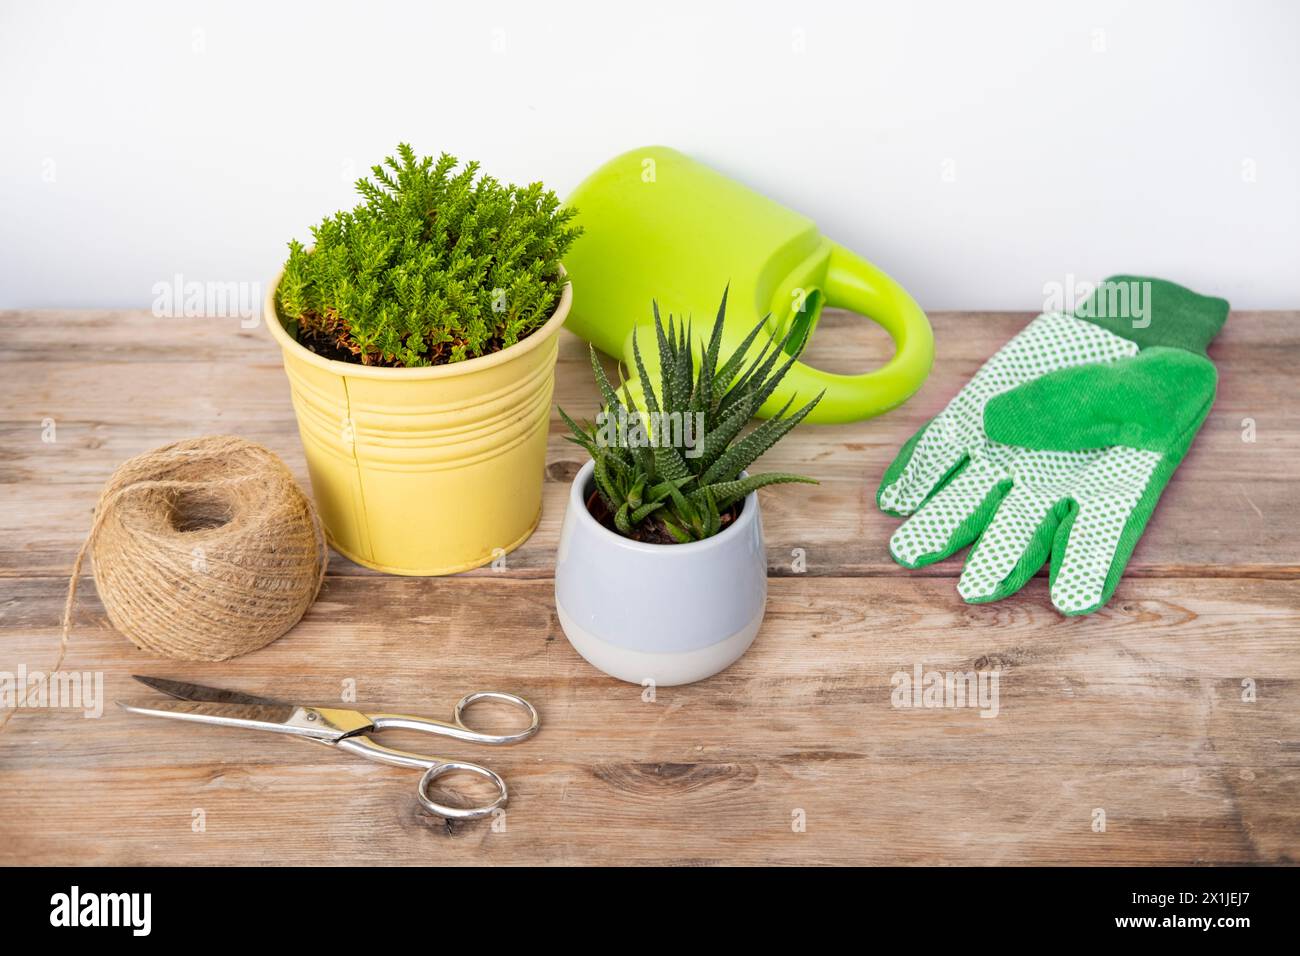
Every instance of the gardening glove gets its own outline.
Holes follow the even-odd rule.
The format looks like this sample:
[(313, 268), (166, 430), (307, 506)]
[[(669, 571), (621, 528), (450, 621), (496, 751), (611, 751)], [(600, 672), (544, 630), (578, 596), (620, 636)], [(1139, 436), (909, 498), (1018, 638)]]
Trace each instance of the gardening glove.
[[(970, 604), (994, 601), (1019, 591), (1051, 555), (1049, 578), (1052, 603), (1065, 615), (1088, 614), (1108, 602), (1163, 489), (1190, 446), (1213, 402), (1218, 375), (1204, 352), (1227, 318), (1228, 303), (1160, 280), (1121, 276), (1106, 280), (1073, 314), (1043, 313), (1001, 348), (944, 409), (911, 438), (887, 470), (876, 496), (880, 509), (895, 516), (912, 515), (892, 535), (889, 551), (900, 564), (912, 568), (933, 564), (975, 541), (958, 584), (958, 593)], [(1129, 291), (1129, 308), (1116, 310), (1117, 289)], [(1141, 294), (1147, 301), (1140, 320), (1131, 318)]]

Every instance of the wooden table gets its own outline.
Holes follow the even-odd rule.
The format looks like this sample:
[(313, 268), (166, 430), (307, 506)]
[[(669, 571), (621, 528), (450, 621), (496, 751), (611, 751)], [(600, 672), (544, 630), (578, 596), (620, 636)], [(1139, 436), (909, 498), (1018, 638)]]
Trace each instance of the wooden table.
[[(762, 463), (817, 476), (823, 484), (762, 491), (771, 585), (766, 623), (750, 653), (718, 678), (654, 695), (597, 673), (571, 649), (557, 623), (551, 591), (554, 551), (568, 483), (582, 461), (553, 416), (542, 525), (505, 567), (428, 580), (380, 575), (335, 556), (321, 597), (296, 630), (264, 650), (224, 664), (190, 665), (149, 657), (109, 627), (90, 580), (85, 581), (66, 668), (104, 673), (107, 698), (136, 695), (132, 672), (195, 680), (300, 701), (333, 702), (351, 680), (364, 707), (437, 715), (469, 688), (509, 688), (539, 703), (545, 727), (532, 742), (497, 752), (447, 743), (445, 755), (489, 762), (513, 787), (508, 816), (492, 824), (443, 825), (417, 810), (413, 773), (272, 737), (134, 718), (109, 705), (99, 720), (64, 710), (21, 710), (0, 738), (0, 863), (518, 863), (1293, 863), (1300, 843), (1300, 520), (1295, 470), (1300, 460), (1300, 313), (1235, 313), (1211, 351), (1222, 377), (1219, 401), (1185, 463), (1173, 480), (1109, 608), (1087, 618), (1064, 619), (1050, 607), (1043, 577), (1005, 602), (968, 607), (954, 593), (961, 557), (917, 573), (896, 567), (885, 548), (896, 521), (876, 511), (873, 490), (893, 454), (1030, 315), (935, 313), (938, 362), (923, 391), (903, 408), (871, 422), (799, 429)], [(242, 329), (237, 319), (161, 319), (142, 312), (2, 312), (4, 401), (0, 504), (0, 670), (47, 668), (54, 655), (67, 575), (101, 485), (123, 459), (182, 437), (231, 432), (269, 445), (305, 483), (305, 467), (279, 356), (264, 328)], [(899, 709), (891, 705), (891, 677), (920, 663), (926, 670), (1000, 670), (1000, 715), (984, 720), (975, 709)], [(827, 314), (808, 356), (841, 372), (879, 365), (890, 348), (881, 330), (852, 316)], [(582, 343), (564, 332), (556, 397), (568, 410), (590, 414), (596, 402)]]

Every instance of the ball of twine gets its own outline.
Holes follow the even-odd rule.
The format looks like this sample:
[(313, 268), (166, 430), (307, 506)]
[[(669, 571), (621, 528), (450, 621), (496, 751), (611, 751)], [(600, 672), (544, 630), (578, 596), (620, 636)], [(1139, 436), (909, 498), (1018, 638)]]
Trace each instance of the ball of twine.
[[(261, 648), (293, 627), (313, 602), (322, 584), (329, 556), (324, 534), (314, 507), (280, 459), (265, 447), (231, 435), (178, 441), (121, 464), (100, 495), (87, 545), (91, 550), (96, 585), (112, 625), (141, 648), (166, 657), (190, 661), (222, 661)], [(64, 619), (64, 643), (75, 599), (76, 582), (86, 546), (75, 563)]]
[[(140, 648), (171, 658), (190, 661), (220, 661), (256, 650), (274, 641), (297, 623), (318, 594), (327, 567), (328, 547), (316, 510), (281, 460), (267, 448), (235, 436), (217, 436), (180, 441), (129, 460), (118, 468), (100, 495), (89, 535), (75, 558), (64, 609), (60, 647), (46, 680), (60, 669), (66, 654), (79, 577), (87, 550), (92, 554), (97, 588), (112, 624)], [(16, 711), (0, 716), (1, 731)]]
[[(88, 541), (96, 585), (112, 625), (141, 648), (166, 657), (190, 661), (222, 661), (261, 648), (293, 627), (313, 602), (322, 583), (329, 556), (324, 534), (314, 507), (280, 459), (265, 447), (231, 435), (178, 441), (121, 464), (100, 495)], [(65, 633), (69, 623), (84, 546), (75, 566), (65, 611)]]

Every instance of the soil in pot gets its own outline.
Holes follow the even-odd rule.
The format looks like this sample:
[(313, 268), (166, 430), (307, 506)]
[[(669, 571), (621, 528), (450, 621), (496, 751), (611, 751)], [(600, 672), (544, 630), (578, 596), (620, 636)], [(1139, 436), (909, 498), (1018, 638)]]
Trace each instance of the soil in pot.
[[(677, 540), (670, 535), (661, 522), (651, 516), (640, 525), (629, 539), (652, 544), (678, 544)], [(629, 537), (617, 529), (613, 514), (597, 491), (593, 490), (589, 492), (586, 504), (588, 512), (603, 526), (620, 537)], [(743, 505), (743, 500), (720, 514), (721, 527), (719, 534), (726, 530), (738, 517)]]
[(336, 342), (311, 334), (300, 327), (296, 331), (295, 337), (297, 342), (305, 348), (326, 359), (357, 364), (363, 364), (357, 355), (342, 345), (342, 336)]
[[(305, 348), (326, 359), (360, 365), (402, 368), (402, 363), (394, 361), (384, 361), (371, 356), (363, 356), (356, 350), (348, 347), (348, 334), (344, 325), (336, 321), (332, 336), (315, 334), (299, 325), (293, 334), (297, 342)], [(453, 340), (433, 345), (425, 356), (429, 366), (451, 364), (452, 347), (457, 343)], [(483, 356), (504, 350), (507, 346), (500, 335), (488, 340), (483, 350)], [(523, 342), (537, 330), (533, 329), (518, 339)]]

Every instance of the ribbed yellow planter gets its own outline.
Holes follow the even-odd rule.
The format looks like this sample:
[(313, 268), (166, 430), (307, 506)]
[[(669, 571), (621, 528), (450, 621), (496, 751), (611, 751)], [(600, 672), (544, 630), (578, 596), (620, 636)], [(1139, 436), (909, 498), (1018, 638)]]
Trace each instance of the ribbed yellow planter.
[(445, 575), (480, 566), (524, 543), (539, 521), (547, 436), (559, 334), (572, 304), (572, 286), (566, 286), (553, 316), (540, 329), (510, 348), (479, 358), (429, 368), (377, 368), (326, 359), (300, 345), (283, 329), (275, 303), (278, 274), (265, 301), (266, 324), (281, 347), (315, 498), (331, 547), (358, 563), (390, 573), (413, 575)]

